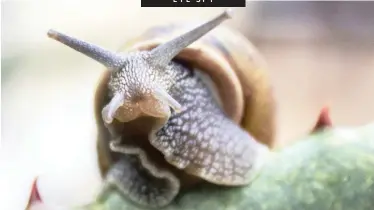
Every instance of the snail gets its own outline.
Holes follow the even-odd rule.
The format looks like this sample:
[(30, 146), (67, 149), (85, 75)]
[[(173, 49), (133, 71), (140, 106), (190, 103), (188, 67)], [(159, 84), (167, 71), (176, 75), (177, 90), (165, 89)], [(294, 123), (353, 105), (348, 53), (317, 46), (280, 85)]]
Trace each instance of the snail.
[(225, 186), (241, 186), (249, 184), (255, 176), (257, 169), (260, 169), (268, 151), (275, 145), (275, 106), (270, 83), (265, 71), (265, 64), (260, 54), (246, 38), (235, 30), (221, 26), (223, 22), (231, 17), (231, 9), (225, 11), (201, 25), (192, 27), (187, 24), (177, 24), (152, 27), (143, 34), (128, 41), (117, 53), (96, 45), (53, 30), (48, 31), (48, 36), (104, 65), (106, 69), (100, 79), (95, 91), (95, 113), (98, 129), (98, 147), (99, 165), (103, 176), (110, 185), (116, 187), (129, 199), (137, 204), (149, 207), (161, 207), (171, 203), (181, 190), (189, 188), (203, 182)]

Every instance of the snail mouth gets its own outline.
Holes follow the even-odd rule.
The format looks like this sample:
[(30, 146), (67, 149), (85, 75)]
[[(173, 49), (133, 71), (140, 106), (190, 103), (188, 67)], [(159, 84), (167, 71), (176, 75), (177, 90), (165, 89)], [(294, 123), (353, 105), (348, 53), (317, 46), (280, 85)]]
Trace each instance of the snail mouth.
[[(133, 121), (142, 117), (148, 117), (160, 119), (164, 122), (168, 120), (171, 114), (170, 108), (168, 104), (160, 100), (147, 98), (140, 101), (134, 102), (126, 102), (118, 106), (118, 105), (109, 104), (104, 107), (102, 111), (102, 117), (105, 123), (110, 124), (112, 123), (114, 119), (118, 120), (119, 122), (126, 123)], [(155, 129), (158, 129), (160, 125), (155, 127)]]
[(142, 97), (137, 97), (135, 101), (135, 99), (130, 100), (126, 100), (124, 94), (120, 93), (115, 94), (108, 104), (102, 109), (102, 115), (103, 121), (107, 124), (111, 124), (113, 121), (115, 119), (121, 122), (128, 122), (136, 119), (140, 117), (145, 116), (157, 118), (164, 120), (168, 120), (171, 114), (171, 107), (177, 112), (181, 110), (181, 105), (176, 101), (169, 95), (163, 91), (155, 89), (152, 94), (143, 95)]
[(142, 101), (126, 103), (119, 107), (118, 108), (115, 112), (114, 118), (121, 122), (125, 123), (128, 122), (135, 120), (142, 117), (148, 117), (159, 118), (168, 119), (170, 115), (170, 110), (169, 106), (161, 101), (157, 100), (142, 100)]

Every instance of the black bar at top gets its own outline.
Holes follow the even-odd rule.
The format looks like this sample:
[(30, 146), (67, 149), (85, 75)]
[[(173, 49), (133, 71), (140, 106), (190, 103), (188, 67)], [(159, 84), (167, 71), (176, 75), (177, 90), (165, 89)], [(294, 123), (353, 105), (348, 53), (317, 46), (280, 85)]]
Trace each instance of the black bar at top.
[(246, 5), (246, 0), (141, 0), (141, 7), (245, 7)]

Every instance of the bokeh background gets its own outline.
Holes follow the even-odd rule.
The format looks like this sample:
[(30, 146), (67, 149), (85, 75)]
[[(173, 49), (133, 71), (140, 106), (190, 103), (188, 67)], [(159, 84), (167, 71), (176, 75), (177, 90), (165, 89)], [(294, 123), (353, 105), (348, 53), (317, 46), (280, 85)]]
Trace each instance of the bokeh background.
[[(140, 33), (147, 28), (155, 24), (207, 19), (220, 12), (224, 8), (140, 8), (140, 1), (117, 0), (107, 1), (3, 1), (1, 6), (2, 36), (1, 70), (2, 106), (2, 122), (0, 179), (3, 193), (8, 196), (0, 196), (0, 204), (9, 206), (0, 209), (19, 209), (8, 205), (21, 205), (18, 198), (9, 198), (11, 194), (22, 196), (24, 188), (36, 174), (41, 177), (39, 183), (42, 197), (55, 202), (73, 204), (88, 202), (96, 192), (99, 178), (94, 150), (94, 141), (96, 133), (93, 115), (93, 91), (99, 76), (103, 69), (99, 64), (48, 38), (45, 33), (51, 28), (103, 46), (114, 51), (127, 39)], [(277, 102), (278, 137), (279, 145), (287, 143), (308, 132), (315, 122), (320, 109), (327, 104), (330, 108), (332, 120), (336, 125), (347, 126), (359, 125), (374, 121), (374, 12), (374, 2), (247, 2), (247, 8), (237, 8), (235, 17), (224, 24), (242, 31), (260, 51), (268, 62), (271, 79), (274, 86)]]

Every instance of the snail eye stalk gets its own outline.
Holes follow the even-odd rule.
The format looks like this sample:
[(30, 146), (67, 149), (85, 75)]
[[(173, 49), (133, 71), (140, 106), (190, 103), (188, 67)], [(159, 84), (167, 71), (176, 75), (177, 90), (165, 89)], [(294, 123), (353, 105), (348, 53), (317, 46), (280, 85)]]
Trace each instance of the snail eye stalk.
[(170, 41), (155, 48), (151, 52), (151, 61), (157, 65), (165, 66), (178, 54), (185, 48), (215, 28), (219, 25), (224, 21), (231, 18), (231, 9), (225, 11), (216, 17), (205, 23), (195, 28), (188, 32), (177, 37)]
[(64, 34), (59, 32), (52, 29), (47, 32), (49, 37), (85, 55), (97, 61), (102, 64), (106, 67), (110, 69), (115, 70), (119, 69), (123, 64), (123, 62), (125, 59), (124, 57), (101, 47), (84, 41)]

